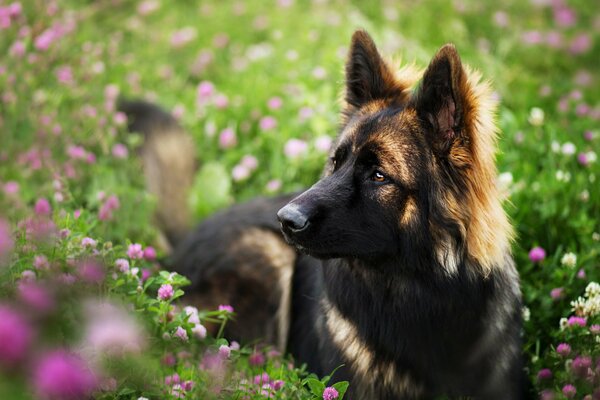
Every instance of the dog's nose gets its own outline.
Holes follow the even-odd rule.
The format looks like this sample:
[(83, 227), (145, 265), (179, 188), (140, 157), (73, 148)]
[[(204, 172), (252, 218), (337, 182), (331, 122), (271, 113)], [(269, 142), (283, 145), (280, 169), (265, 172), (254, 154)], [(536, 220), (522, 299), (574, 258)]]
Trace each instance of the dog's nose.
[(278, 211), (277, 216), (279, 220), (283, 227), (295, 232), (303, 230), (309, 225), (308, 216), (304, 213), (302, 211), (299, 206), (293, 203), (290, 203)]

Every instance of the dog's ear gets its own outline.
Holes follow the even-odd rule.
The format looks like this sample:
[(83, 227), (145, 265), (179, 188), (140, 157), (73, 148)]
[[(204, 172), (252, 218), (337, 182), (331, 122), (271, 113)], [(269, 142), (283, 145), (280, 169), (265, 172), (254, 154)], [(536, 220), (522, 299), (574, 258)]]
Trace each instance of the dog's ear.
[(453, 145), (463, 132), (465, 121), (465, 107), (468, 90), (466, 82), (466, 75), (456, 48), (452, 44), (447, 44), (440, 49), (430, 63), (424, 74), (419, 88), (415, 91), (414, 100), (417, 113), (420, 119), (426, 126), (426, 130), (430, 136), (430, 140), (438, 154), (445, 156), (449, 152)]
[(404, 87), (395, 77), (394, 72), (383, 59), (379, 53), (374, 42), (367, 32), (359, 30), (353, 34), (349, 53), (345, 69), (346, 77), (346, 87), (345, 98), (347, 105), (346, 113), (350, 114), (368, 102), (374, 100), (385, 100), (398, 101), (402, 98)]

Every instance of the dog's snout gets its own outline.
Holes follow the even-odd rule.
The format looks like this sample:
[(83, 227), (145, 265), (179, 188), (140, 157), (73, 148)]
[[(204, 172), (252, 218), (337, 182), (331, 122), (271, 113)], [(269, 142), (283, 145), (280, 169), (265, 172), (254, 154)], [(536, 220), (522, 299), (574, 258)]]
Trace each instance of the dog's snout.
[(301, 231), (307, 228), (309, 224), (309, 219), (306, 213), (296, 204), (290, 203), (278, 211), (277, 216), (283, 228), (289, 229), (290, 231), (295, 232)]

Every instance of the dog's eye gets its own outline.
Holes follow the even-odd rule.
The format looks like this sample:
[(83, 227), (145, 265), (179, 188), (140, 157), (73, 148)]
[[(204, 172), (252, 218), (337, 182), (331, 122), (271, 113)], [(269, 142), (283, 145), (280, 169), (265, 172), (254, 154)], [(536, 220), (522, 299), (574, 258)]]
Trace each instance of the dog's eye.
[(383, 183), (387, 181), (387, 177), (382, 173), (379, 171), (375, 171), (371, 176), (371, 180), (378, 183)]
[(335, 157), (331, 157), (330, 160), (334, 170), (336, 169), (337, 165), (337, 159)]

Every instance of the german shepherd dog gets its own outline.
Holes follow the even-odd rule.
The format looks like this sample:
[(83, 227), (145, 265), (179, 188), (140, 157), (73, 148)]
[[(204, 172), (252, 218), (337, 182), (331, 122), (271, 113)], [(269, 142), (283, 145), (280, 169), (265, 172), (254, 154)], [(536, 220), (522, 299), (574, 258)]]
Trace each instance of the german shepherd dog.
[[(346, 88), (340, 131), (321, 179), (305, 193), (263, 198), (232, 207), (204, 221), (177, 245), (171, 260), (173, 268), (193, 280), (187, 301), (201, 307), (215, 307), (222, 302), (234, 305), (239, 317), (229, 328), (228, 337), (244, 340), (262, 339), (274, 343), (321, 376), (342, 365), (335, 379), (351, 381), (347, 399), (429, 399), (441, 396), (471, 396), (477, 399), (520, 399), (523, 395), (521, 352), (521, 299), (518, 275), (511, 255), (510, 244), (513, 232), (496, 189), (494, 104), (489, 88), (476, 73), (462, 65), (455, 46), (444, 45), (421, 75), (407, 67), (397, 72), (380, 55), (368, 33), (358, 30), (353, 36), (346, 67)], [(149, 136), (182, 137), (173, 120), (152, 105), (131, 102), (121, 107), (129, 114), (132, 128)], [(156, 170), (168, 181), (187, 180), (178, 175), (168, 179), (169, 162), (155, 158)], [(171, 212), (185, 209), (179, 198), (169, 201)], [(159, 184), (153, 187), (159, 199), (171, 190)], [(182, 158), (174, 146), (173, 159)]]

